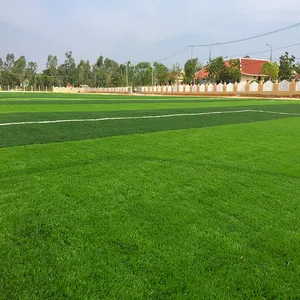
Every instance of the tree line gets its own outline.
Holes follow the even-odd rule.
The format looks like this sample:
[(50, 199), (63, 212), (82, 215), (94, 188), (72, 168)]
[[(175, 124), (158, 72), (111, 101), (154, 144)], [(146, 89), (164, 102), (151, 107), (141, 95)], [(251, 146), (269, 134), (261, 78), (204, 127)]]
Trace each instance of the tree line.
[(17, 60), (13, 54), (7, 54), (5, 59), (0, 58), (0, 84), (3, 88), (8, 86), (13, 87), (17, 86), (24, 87), (38, 87), (42, 88), (56, 86), (77, 86), (86, 85), (92, 87), (104, 87), (131, 86), (175, 84), (183, 75), (182, 69), (179, 64), (175, 64), (170, 68), (159, 62), (155, 62), (152, 64), (148, 62), (140, 62), (134, 66), (130, 61), (122, 65), (111, 59), (99, 56), (96, 62), (92, 65), (89, 61), (81, 60), (77, 65), (71, 51), (65, 53), (65, 58), (63, 63), (59, 64), (57, 56), (53, 55), (49, 55), (47, 59), (46, 67), (43, 71), (39, 72), (37, 63), (31, 61), (27, 62), (25, 56), (21, 56)]
[[(57, 56), (53, 55), (49, 55), (47, 59), (46, 67), (43, 71), (39, 72), (37, 63), (32, 61), (27, 62), (25, 55), (16, 59), (14, 54), (7, 54), (5, 59), (0, 58), (0, 84), (3, 88), (9, 86), (32, 87), (36, 88), (38, 85), (41, 89), (54, 86), (77, 86), (86, 85), (92, 87), (142, 86), (173, 84), (180, 82), (188, 84), (200, 82), (195, 75), (202, 67), (197, 58), (189, 59), (185, 64), (183, 70), (177, 62), (170, 68), (159, 62), (140, 62), (134, 66), (130, 61), (122, 65), (111, 59), (99, 56), (96, 62), (92, 65), (89, 61), (81, 60), (77, 65), (71, 51), (65, 53), (65, 58), (63, 63), (59, 64)], [(226, 65), (223, 57), (217, 57), (209, 62), (204, 68), (208, 75), (206, 80), (212, 82), (239, 82), (241, 78), (240, 61), (232, 58)], [(289, 56), (288, 51), (279, 58), (279, 64), (270, 62), (262, 66), (261, 73), (267, 80), (282, 79), (291, 80), (296, 73), (300, 74), (300, 65), (295, 62), (295, 56)]]

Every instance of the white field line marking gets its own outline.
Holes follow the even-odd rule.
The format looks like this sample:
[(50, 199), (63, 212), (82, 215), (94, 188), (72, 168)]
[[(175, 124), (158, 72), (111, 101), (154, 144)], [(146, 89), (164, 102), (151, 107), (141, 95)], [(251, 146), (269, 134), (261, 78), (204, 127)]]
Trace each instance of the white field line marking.
[(287, 115), (296, 116), (300, 116), (300, 114), (294, 113), (284, 112), (268, 111), (257, 110), (253, 110), (253, 112), (264, 113), (272, 114)]
[(35, 124), (50, 124), (59, 123), (80, 122), (95, 122), (99, 121), (120, 120), (125, 120), (144, 119), (167, 118), (173, 117), (192, 116), (211, 115), (220, 114), (243, 113), (248, 112), (265, 113), (274, 114), (287, 115), (296, 116), (300, 116), (300, 114), (293, 113), (279, 112), (270, 111), (254, 110), (238, 110), (236, 111), (217, 111), (213, 112), (191, 113), (174, 114), (162, 115), (158, 115), (140, 116), (118, 117), (95, 118), (93, 119), (74, 119), (56, 120), (34, 121), (17, 122), (5, 123), (0, 123), (0, 126), (24, 125)]

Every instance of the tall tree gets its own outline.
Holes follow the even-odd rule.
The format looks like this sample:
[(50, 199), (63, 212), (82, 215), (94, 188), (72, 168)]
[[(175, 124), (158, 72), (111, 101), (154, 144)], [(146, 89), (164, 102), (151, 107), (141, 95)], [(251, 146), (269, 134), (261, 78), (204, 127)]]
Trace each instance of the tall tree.
[(115, 86), (120, 84), (121, 82), (121, 72), (119, 64), (115, 61), (108, 58), (107, 57), (104, 61), (104, 68), (106, 72), (107, 76), (107, 85), (110, 86)]
[(25, 78), (26, 66), (26, 58), (23, 55), (14, 62), (12, 69), (11, 67), (12, 74), (13, 72), (19, 80), (22, 84)]
[(240, 61), (237, 59), (231, 59), (225, 63), (225, 62), (222, 57), (218, 57), (210, 61), (210, 63), (206, 66), (206, 70), (208, 73), (208, 80), (212, 82), (218, 82), (216, 83), (223, 82), (239, 82), (241, 78), (241, 70)]
[(137, 64), (134, 69), (133, 84), (135, 86), (148, 86), (152, 84), (152, 70), (151, 66), (149, 62), (141, 62)]
[(43, 73), (45, 73), (50, 76), (56, 76), (57, 74), (58, 61), (57, 56), (49, 55), (47, 60), (46, 69), (47, 71)]
[(26, 66), (26, 58), (23, 56), (21, 56), (21, 57), (17, 59), (14, 63), (12, 68), (12, 72), (17, 73), (15, 74), (20, 74), (24, 75), (25, 74)]
[(172, 84), (178, 83), (179, 79), (180, 80), (182, 76), (182, 70), (179, 64), (177, 63), (175, 64), (173, 64), (169, 71), (169, 80), (171, 83)]
[(65, 62), (64, 60), (65, 69), (67, 77), (68, 83), (74, 85), (74, 84), (76, 80), (76, 64), (74, 59), (72, 55), (72, 51), (70, 51), (65, 53)]
[(3, 71), (4, 69), (4, 63), (1, 57), (0, 60), (0, 71)]
[(223, 80), (224, 76), (226, 73), (226, 66), (222, 56), (220, 56), (210, 61), (208, 65), (206, 67), (206, 71), (208, 74), (208, 80), (212, 82), (219, 82)]
[(279, 76), (280, 80), (291, 80), (292, 78), (293, 72), (295, 68), (295, 56), (292, 55), (290, 58), (288, 52), (285, 52), (285, 54), (280, 56), (279, 72)]
[[(57, 69), (57, 77), (55, 77), (55, 79), (52, 80), (57, 83), (58, 86), (65, 86), (69, 83), (67, 70), (65, 64), (61, 64)], [(52, 76), (51, 78), (53, 78)]]
[(107, 85), (108, 78), (107, 77), (107, 73), (105, 69), (104, 68), (104, 57), (100, 55), (93, 67), (93, 72), (92, 76), (94, 80), (94, 86), (101, 87), (106, 87)]
[(101, 56), (99, 56), (95, 65), (96, 67), (101, 68), (104, 66), (104, 58), (101, 54)]
[(26, 79), (28, 80), (28, 84), (29, 86), (33, 86), (36, 85), (36, 79), (38, 67), (37, 63), (31, 61), (31, 62), (28, 63), (26, 70)]
[(227, 82), (240, 82), (241, 78), (241, 67), (240, 60), (238, 59), (230, 59), (229, 62), (228, 66), (226, 66), (226, 72), (224, 78), (221, 80)]
[(260, 74), (265, 75), (266, 75), (266, 80), (273, 80), (278, 78), (279, 72), (279, 67), (277, 63), (278, 62), (268, 62), (264, 64), (263, 64), (260, 71)]
[(167, 67), (164, 64), (156, 62), (154, 64), (154, 77), (159, 85), (163, 85), (168, 83), (169, 71)]
[(192, 83), (192, 82), (194, 79), (196, 73), (199, 69), (200, 68), (197, 57), (193, 59), (190, 59), (186, 62), (184, 66), (185, 78), (186, 83)]
[(15, 61), (15, 57), (14, 54), (7, 54), (5, 63), (5, 67), (8, 71), (12, 71), (11, 70), (13, 66)]
[(89, 61), (87, 61), (81, 60), (77, 67), (76, 80), (76, 85), (78, 86), (83, 84), (90, 85), (88, 86), (93, 85), (92, 80), (92, 76), (91, 67)]

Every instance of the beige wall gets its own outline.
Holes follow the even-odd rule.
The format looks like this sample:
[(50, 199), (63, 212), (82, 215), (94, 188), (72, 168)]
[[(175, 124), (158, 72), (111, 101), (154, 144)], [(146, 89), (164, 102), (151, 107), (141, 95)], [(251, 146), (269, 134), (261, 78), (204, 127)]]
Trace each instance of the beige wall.
[[(185, 85), (145, 87), (139, 87), (136, 92), (143, 94), (157, 94), (162, 95), (166, 94), (173, 95), (220, 96), (232, 96), (236, 95), (253, 96), (273, 96), (300, 97), (300, 81), (296, 82), (294, 79), (290, 82), (284, 80), (281, 82), (275, 81), (274, 83), (270, 81), (264, 83), (263, 81), (250, 84), (250, 81), (244, 83), (224, 84), (207, 84), (188, 86), (190, 85)], [(107, 88), (90, 88), (86, 89), (80, 88), (69, 88), (53, 87), (53, 92), (78, 93), (127, 93), (131, 93), (131, 88), (127, 91), (127, 87)]]
[[(249, 83), (250, 83), (254, 80), (258, 80), (258, 76), (255, 76), (242, 74), (241, 78), (241, 82), (246, 83), (248, 79)], [(262, 78), (265, 76), (260, 76), (262, 80)]]

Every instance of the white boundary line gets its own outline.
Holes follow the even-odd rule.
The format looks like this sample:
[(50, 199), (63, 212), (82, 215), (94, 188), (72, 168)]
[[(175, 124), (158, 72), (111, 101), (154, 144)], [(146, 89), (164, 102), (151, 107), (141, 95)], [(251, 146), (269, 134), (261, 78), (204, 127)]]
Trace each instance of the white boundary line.
[(300, 116), (300, 114), (295, 113), (279, 112), (270, 111), (254, 110), (238, 110), (236, 111), (217, 111), (213, 112), (191, 113), (174, 114), (162, 115), (158, 115), (140, 116), (118, 117), (97, 118), (91, 119), (78, 119), (52, 120), (38, 121), (18, 122), (4, 123), (0, 123), (0, 126), (26, 125), (33, 124), (50, 124), (59, 123), (80, 122), (95, 122), (99, 121), (120, 120), (125, 120), (144, 119), (167, 118), (173, 117), (192, 116), (211, 115), (220, 114), (243, 113), (248, 112), (265, 113), (272, 114), (287, 115), (296, 116)]

